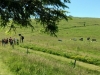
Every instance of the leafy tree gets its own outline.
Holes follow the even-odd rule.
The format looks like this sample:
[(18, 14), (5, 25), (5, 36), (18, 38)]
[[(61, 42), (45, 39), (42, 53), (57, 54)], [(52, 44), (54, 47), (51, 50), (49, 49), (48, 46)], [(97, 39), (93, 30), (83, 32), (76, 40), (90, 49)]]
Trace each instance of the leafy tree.
[[(0, 13), (1, 23), (1, 27), (3, 27), (7, 26), (7, 24), (11, 19), (13, 22), (14, 23), (16, 23), (21, 26), (29, 26), (33, 28), (34, 26), (30, 23), (31, 21), (31, 17), (34, 17), (36, 21), (41, 23), (45, 29), (45, 31), (55, 35), (55, 34), (58, 30), (57, 22), (59, 22), (59, 20), (64, 19), (66, 19), (68, 22), (68, 18), (69, 18), (65, 13), (65, 11), (62, 11), (66, 8), (68, 8), (68, 5), (67, 7), (66, 3), (70, 3), (70, 0), (0, 0)], [(11, 27), (13, 28), (16, 27), (12, 24)]]

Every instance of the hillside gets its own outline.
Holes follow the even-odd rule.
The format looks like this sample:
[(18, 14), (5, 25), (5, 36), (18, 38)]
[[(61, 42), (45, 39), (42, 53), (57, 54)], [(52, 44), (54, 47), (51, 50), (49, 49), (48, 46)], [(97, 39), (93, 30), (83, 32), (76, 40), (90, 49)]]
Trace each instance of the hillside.
[[(36, 24), (33, 20), (32, 25), (33, 23), (35, 28), (32, 33), (31, 28), (20, 28), (22, 29), (17, 28), (16, 33), (15, 35), (14, 32), (9, 33), (11, 34), (5, 33), (7, 29), (1, 29), (0, 35), (1, 33), (0, 39), (4, 38), (8, 38), (10, 37), (19, 39), (19, 35), (17, 34), (22, 34), (24, 37), (25, 38), (23, 43), (21, 43), (18, 45), (16, 46), (15, 44), (14, 50), (11, 46), (7, 45), (5, 46), (7, 47), (1, 47), (0, 51), (1, 55), (3, 58), (3, 62), (7, 65), (8, 65), (12, 72), (17, 73), (19, 74), (17, 75), (22, 75), (22, 73), (28, 75), (33, 73), (38, 75), (42, 74), (41, 75), (47, 74), (48, 75), (54, 75), (55, 72), (56, 74), (57, 75), (99, 75), (100, 71), (100, 45), (99, 47), (100, 43), (100, 19), (98, 18), (73, 18), (73, 20), (69, 20), (67, 23), (65, 20), (61, 20), (61, 21), (58, 26), (59, 27), (59, 31), (57, 34), (58, 37), (54, 37), (49, 35), (50, 34), (43, 33), (43, 29), (41, 25), (37, 24)], [(75, 68), (73, 68), (74, 60), (76, 60), (76, 64)], [(30, 49), (28, 55), (27, 52), (27, 48)], [(13, 62), (12, 66), (8, 64), (11, 63)], [(88, 37), (90, 37), (90, 40), (87, 40)], [(94, 39), (97, 41), (92, 41), (92, 39)], [(84, 39), (82, 40), (78, 40), (82, 38)], [(72, 71), (69, 70), (71, 69)], [(16, 62), (15, 60), (16, 58)], [(55, 66), (56, 64), (56, 68)], [(29, 71), (26, 71), (27, 70)], [(35, 72), (32, 72), (33, 71)]]

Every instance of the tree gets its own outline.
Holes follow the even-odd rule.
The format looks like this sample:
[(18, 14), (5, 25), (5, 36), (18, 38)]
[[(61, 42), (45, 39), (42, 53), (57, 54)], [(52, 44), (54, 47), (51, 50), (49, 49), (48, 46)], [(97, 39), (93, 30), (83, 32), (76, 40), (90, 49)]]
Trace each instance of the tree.
[[(68, 21), (68, 17), (69, 18), (65, 13), (65, 11), (62, 11), (66, 8), (70, 8), (66, 5), (66, 3), (70, 3), (70, 0), (0, 0), (0, 13), (1, 23), (1, 27), (3, 27), (7, 26), (7, 24), (11, 19), (13, 22), (14, 23), (16, 23), (21, 26), (29, 26), (33, 28), (35, 26), (30, 23), (31, 21), (31, 17), (34, 17), (36, 21), (40, 22), (43, 26), (45, 29), (45, 31), (55, 35), (55, 34), (58, 30), (57, 22), (58, 22), (62, 19), (64, 19)], [(12, 27), (15, 27), (12, 23), (11, 28)]]

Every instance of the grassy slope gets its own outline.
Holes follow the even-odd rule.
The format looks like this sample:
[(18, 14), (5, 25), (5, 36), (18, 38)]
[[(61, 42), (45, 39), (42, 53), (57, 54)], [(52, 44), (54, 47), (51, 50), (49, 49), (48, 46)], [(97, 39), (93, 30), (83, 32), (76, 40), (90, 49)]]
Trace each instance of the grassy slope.
[[(36, 54), (42, 56), (53, 59), (61, 61), (67, 63), (67, 64), (70, 63), (73, 65), (70, 65), (74, 67), (74, 64), (73, 64), (75, 60), (67, 58), (60, 56), (55, 55), (42, 52), (29, 49), (30, 50), (28, 50), (30, 54), (33, 53), (31, 54)], [(76, 61), (76, 65), (79, 66), (86, 68), (90, 70), (96, 71), (100, 72), (100, 67), (95, 65), (82, 62), (78, 61)], [(26, 52), (27, 52), (27, 51), (26, 50)]]
[[(0, 75), (14, 75), (10, 70), (7, 65), (4, 64), (4, 62), (2, 62), (2, 59), (0, 55)], [(1, 51), (1, 47), (0, 49)]]
[(1, 59), (0, 60), (0, 75), (14, 75), (14, 74), (10, 72), (8, 67), (3, 63)]
[[(11, 35), (7, 35), (3, 34), (3, 36), (0, 36), (0, 38), (8, 37), (12, 36), (13, 37), (19, 38), (18, 35), (20, 33), (24, 35), (25, 36), (25, 40), (24, 42), (29, 44), (33, 44), (39, 47), (46, 48), (54, 50), (58, 52), (64, 53), (68, 54), (67, 53), (71, 54), (72, 57), (74, 57), (78, 56), (82, 58), (86, 57), (90, 59), (95, 59), (99, 61), (100, 60), (99, 55), (100, 57), (100, 41), (99, 43), (100, 39), (99, 40), (100, 36), (100, 28), (99, 23), (100, 25), (100, 19), (84, 18), (73, 18), (73, 20), (68, 22), (62, 21), (61, 22), (60, 24), (59, 22), (59, 32), (57, 33), (58, 37), (59, 38), (52, 37), (48, 35), (42, 33), (38, 30), (42, 30), (39, 25), (35, 26), (38, 29), (35, 29), (31, 34), (31, 29), (25, 29), (27, 28), (19, 29), (17, 30), (17, 34)], [(87, 37), (94, 38), (98, 39), (97, 40), (97, 42), (90, 42), (86, 40)], [(78, 39), (80, 38), (83, 37), (84, 39), (84, 41), (79, 41)], [(69, 40), (72, 38), (73, 38), (77, 39), (77, 41)], [(86, 22), (86, 27), (83, 26), (83, 22)], [(58, 39), (61, 39), (62, 41), (63, 42), (59, 42)], [(86, 73), (81, 74), (83, 75)], [(51, 61), (53, 61), (52, 59)], [(91, 68), (93, 68), (92, 66)], [(79, 70), (78, 71), (79, 73)]]
[[(42, 52), (37, 51), (29, 50), (29, 54), (26, 53), (26, 49), (18, 47), (17, 45), (15, 48), (15, 49), (10, 48), (12, 47), (6, 46), (6, 48), (3, 47), (3, 49), (2, 47), (3, 51), (0, 51), (1, 55), (3, 59), (3, 62), (7, 63), (5, 64), (8, 65), (12, 72), (15, 72), (15, 74), (20, 75), (32, 75), (30, 74), (35, 75), (43, 75), (45, 74), (50, 75), (54, 75), (56, 72), (56, 75), (79, 75), (77, 74), (82, 75), (99, 75), (99, 72), (95, 71), (96, 66), (92, 65), (90, 65), (87, 67), (85, 67), (89, 64), (78, 62), (77, 60), (77, 65), (74, 69), (73, 66), (73, 64), (74, 60), (65, 58), (63, 57), (57, 56), (50, 54), (49, 54)], [(5, 53), (6, 55), (6, 56), (4, 55)], [(95, 68), (90, 68), (93, 67)], [(13, 64), (10, 64), (11, 63)], [(80, 66), (82, 67), (79, 67)]]
[[(68, 22), (68, 23), (64, 21), (62, 21), (59, 25), (59, 29), (60, 27), (58, 34), (57, 32), (58, 38), (49, 36), (41, 33), (40, 34), (38, 30), (35, 30), (33, 33), (28, 34), (28, 31), (25, 35), (26, 39), (25, 42), (27, 42), (29, 44), (37, 45), (38, 47), (49, 48), (57, 52), (68, 54), (72, 57), (70, 58), (75, 58), (77, 57), (81, 59), (82, 58), (89, 59), (91, 62), (91, 60), (93, 61), (95, 65), (100, 65), (100, 60), (99, 62), (100, 58), (99, 59), (100, 52), (100, 48), (99, 43), (100, 45), (100, 39), (99, 39), (100, 37), (99, 32), (100, 34), (100, 29), (99, 20), (97, 19), (84, 19), (77, 18), (74, 20), (73, 18), (73, 20)], [(85, 40), (88, 38), (86, 37), (90, 37), (92, 40), (92, 38), (96, 38), (97, 40), (97, 42), (93, 42)], [(83, 26), (83, 24), (77, 24), (82, 22), (81, 21), (82, 19), (84, 23), (84, 20), (86, 21), (86, 27)], [(84, 41), (79, 41), (79, 40), (82, 36), (84, 39)], [(73, 38), (74, 38), (78, 41), (69, 40)], [(58, 39), (61, 39), (62, 41), (63, 42), (59, 42)], [(97, 21), (96, 24), (95, 26), (95, 21)], [(38, 25), (37, 28), (38, 29), (39, 29)], [(35, 32), (36, 31), (36, 34)]]

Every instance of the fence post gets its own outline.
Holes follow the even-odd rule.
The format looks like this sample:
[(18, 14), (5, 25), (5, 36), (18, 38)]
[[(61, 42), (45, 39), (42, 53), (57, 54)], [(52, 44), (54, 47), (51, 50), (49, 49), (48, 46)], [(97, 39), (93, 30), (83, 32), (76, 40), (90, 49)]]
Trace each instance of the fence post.
[(76, 65), (76, 60), (75, 58), (74, 65), (74, 69)]
[(27, 55), (29, 53), (28, 48), (27, 46)]
[(12, 47), (14, 50), (14, 44), (13, 42)]

